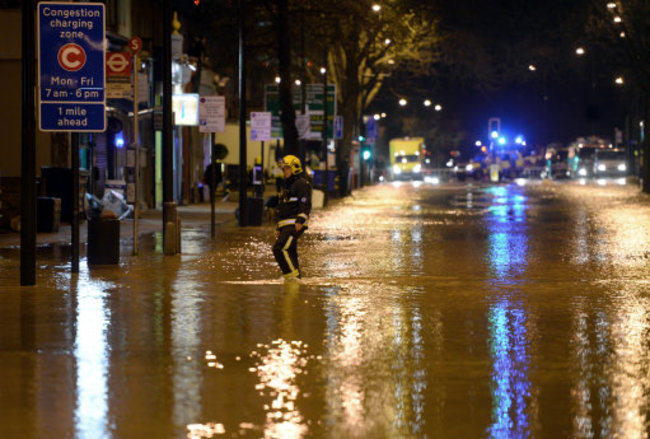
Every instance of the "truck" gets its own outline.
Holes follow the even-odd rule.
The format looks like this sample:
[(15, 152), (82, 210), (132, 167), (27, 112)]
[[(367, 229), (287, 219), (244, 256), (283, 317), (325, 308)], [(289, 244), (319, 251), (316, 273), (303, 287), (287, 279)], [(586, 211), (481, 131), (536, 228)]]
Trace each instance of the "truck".
[(424, 138), (420, 137), (406, 137), (402, 138), (394, 138), (389, 141), (389, 148), (390, 162), (389, 173), (392, 180), (419, 180), (423, 179), (422, 168), (422, 163), (424, 159), (424, 153), (425, 147)]

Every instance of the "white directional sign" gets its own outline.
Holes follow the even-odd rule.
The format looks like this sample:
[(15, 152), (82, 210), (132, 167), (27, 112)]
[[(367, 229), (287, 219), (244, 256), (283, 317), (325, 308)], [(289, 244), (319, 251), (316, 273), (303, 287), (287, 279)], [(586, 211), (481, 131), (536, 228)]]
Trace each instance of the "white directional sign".
[(105, 24), (104, 3), (39, 2), (38, 7), (38, 50), (39, 68), (38, 73), (39, 95), (39, 128), (43, 131), (66, 131), (89, 132), (104, 131), (106, 127), (105, 104)]
[(272, 120), (272, 112), (251, 112), (251, 140), (266, 141), (272, 140), (271, 134)]
[(199, 132), (209, 133), (210, 132), (225, 132), (225, 96), (201, 96), (199, 99)]

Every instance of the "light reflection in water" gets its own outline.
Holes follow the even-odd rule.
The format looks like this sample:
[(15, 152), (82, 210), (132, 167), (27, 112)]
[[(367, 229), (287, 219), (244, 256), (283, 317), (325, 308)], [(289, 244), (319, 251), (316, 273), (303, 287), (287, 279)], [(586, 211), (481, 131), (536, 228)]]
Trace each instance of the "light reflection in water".
[(257, 352), (252, 355), (258, 358), (257, 365), (253, 370), (259, 378), (259, 383), (255, 388), (273, 398), (271, 405), (265, 405), (266, 417), (264, 428), (264, 438), (294, 439), (304, 437), (308, 430), (303, 416), (297, 407), (296, 401), (300, 395), (300, 389), (297, 383), (298, 375), (304, 373), (308, 362), (306, 354), (308, 346), (300, 341), (286, 341), (282, 339), (272, 341), (271, 346), (259, 346), (268, 349), (266, 353)]
[[(647, 438), (648, 434), (646, 426), (648, 422), (648, 381), (644, 363), (650, 355), (646, 339), (650, 326), (647, 301), (641, 301), (632, 294), (626, 294), (618, 298), (617, 310), (611, 322), (611, 314), (598, 310), (591, 316), (586, 303), (579, 303), (574, 318), (574, 335), (572, 339), (574, 362), (578, 379), (570, 391), (574, 402), (573, 425), (575, 437), (624, 437)], [(599, 358), (601, 362), (595, 362), (593, 358)], [(590, 337), (591, 332), (595, 333), (595, 337)]]
[(174, 292), (171, 305), (171, 338), (175, 364), (173, 377), (174, 395), (174, 421), (180, 425), (186, 424), (200, 417), (201, 411), (201, 391), (202, 379), (200, 362), (194, 361), (187, 361), (186, 357), (195, 355), (200, 346), (200, 336), (202, 328), (201, 311), (202, 298), (199, 292), (204, 288), (201, 284), (182, 273), (175, 281), (172, 288)]
[(108, 354), (107, 337), (107, 332), (110, 319), (110, 314), (105, 305), (106, 291), (114, 285), (96, 280), (89, 280), (87, 269), (79, 274), (77, 309), (76, 336), (74, 353), (77, 369), (76, 377), (77, 401), (75, 413), (76, 437), (89, 439), (106, 438), (110, 437), (107, 422), (108, 407), (107, 392), (108, 369), (107, 358)]
[[(489, 247), (489, 263), (495, 276), (492, 282), (499, 291), (495, 292), (499, 297), (491, 302), (488, 312), (489, 349), (493, 361), (492, 382), (492, 423), (488, 429), (488, 434), (492, 437), (505, 438), (516, 438), (530, 436), (530, 425), (528, 404), (531, 396), (531, 385), (529, 376), (530, 358), (527, 326), (527, 313), (520, 302), (512, 299), (512, 288), (516, 286), (517, 280), (512, 278), (523, 273), (527, 265), (528, 240), (525, 220), (526, 198), (517, 192), (522, 188), (514, 186), (496, 186), (487, 191), (493, 195), (493, 204), (488, 210), (487, 222)], [(502, 291), (503, 287), (511, 291)]]

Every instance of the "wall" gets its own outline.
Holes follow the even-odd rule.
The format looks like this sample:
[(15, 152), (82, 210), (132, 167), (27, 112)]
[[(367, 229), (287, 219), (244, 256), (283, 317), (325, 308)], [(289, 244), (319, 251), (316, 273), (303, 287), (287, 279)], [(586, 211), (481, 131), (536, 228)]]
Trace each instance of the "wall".
[[(224, 162), (227, 164), (239, 164), (239, 125), (235, 123), (227, 123), (225, 132), (221, 133), (215, 133), (215, 143), (221, 143), (227, 146), (229, 152)], [(261, 141), (250, 141), (250, 126), (247, 124), (247, 167), (252, 168), (255, 158), (260, 156), (261, 152)], [(271, 147), (275, 148), (277, 144), (276, 140), (264, 142), (265, 147), (264, 154), (264, 168), (271, 170), (275, 164), (272, 159), (276, 158), (271, 150)], [(279, 144), (282, 145), (282, 139)]]
[[(4, 177), (19, 177), (21, 173), (21, 146), (22, 100), (22, 84), (21, 19), (22, 21), (20, 10), (0, 10), (0, 79), (0, 130), (1, 134), (0, 151), (0, 175)], [(36, 167), (38, 175), (41, 166), (50, 164), (50, 135), (36, 130)]]

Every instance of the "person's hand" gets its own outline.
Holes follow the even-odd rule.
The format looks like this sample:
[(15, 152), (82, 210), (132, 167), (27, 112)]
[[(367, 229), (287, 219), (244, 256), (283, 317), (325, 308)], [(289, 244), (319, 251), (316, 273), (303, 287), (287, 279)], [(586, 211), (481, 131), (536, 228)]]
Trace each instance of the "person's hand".
[(303, 224), (296, 222), (295, 224), (295, 228), (296, 232), (298, 232), (303, 228)]

